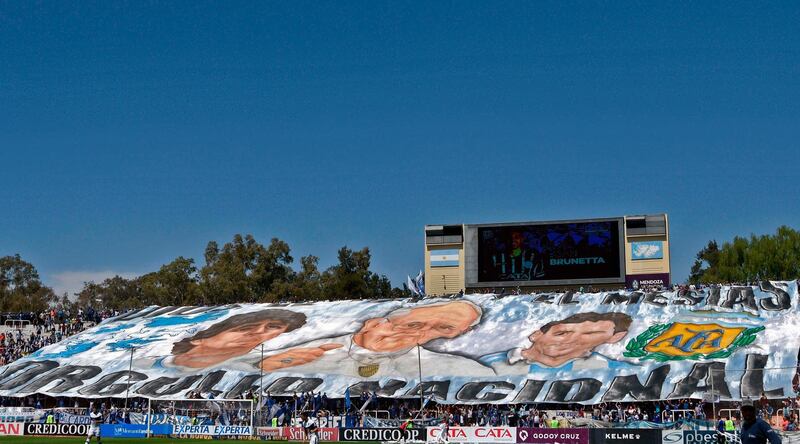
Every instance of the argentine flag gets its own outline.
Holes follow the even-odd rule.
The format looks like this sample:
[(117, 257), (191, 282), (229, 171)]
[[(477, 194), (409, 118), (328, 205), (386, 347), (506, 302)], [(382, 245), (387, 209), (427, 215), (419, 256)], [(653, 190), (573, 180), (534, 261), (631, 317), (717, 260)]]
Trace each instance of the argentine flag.
[(434, 250), (430, 252), (430, 261), (431, 267), (438, 267), (459, 266), (459, 251), (456, 249), (450, 249), (448, 250)]

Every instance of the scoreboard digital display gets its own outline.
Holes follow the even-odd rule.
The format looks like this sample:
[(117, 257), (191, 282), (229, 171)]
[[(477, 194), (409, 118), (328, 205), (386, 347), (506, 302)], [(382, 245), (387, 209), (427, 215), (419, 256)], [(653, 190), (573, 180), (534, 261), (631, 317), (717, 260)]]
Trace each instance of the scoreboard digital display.
[(621, 220), (605, 220), (509, 225), (477, 226), (477, 279), (479, 283), (491, 282), (496, 283), (512, 282), (521, 283), (555, 283), (565, 281), (609, 279), (623, 279)]

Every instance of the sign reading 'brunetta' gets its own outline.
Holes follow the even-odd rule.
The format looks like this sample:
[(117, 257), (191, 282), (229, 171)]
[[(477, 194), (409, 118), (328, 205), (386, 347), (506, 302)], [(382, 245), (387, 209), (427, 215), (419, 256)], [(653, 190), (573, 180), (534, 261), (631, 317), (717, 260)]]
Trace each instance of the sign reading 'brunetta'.
[[(724, 400), (785, 397), (793, 392), (800, 336), (784, 333), (800, 327), (798, 281), (665, 292), (648, 290), (589, 293), (548, 293), (505, 296), (475, 294), (456, 299), (332, 301), (302, 304), (240, 304), (211, 307), (151, 307), (119, 316), (0, 368), (0, 395), (17, 397), (40, 394), (56, 397), (107, 398), (131, 396), (158, 399), (184, 398), (191, 392), (213, 393), (232, 400), (260, 387), (274, 396), (290, 396), (299, 392), (326, 393), (330, 399), (372, 393), (380, 397), (415, 398), (431, 396), (444, 403), (477, 404), (581, 403), (591, 404), (704, 397), (711, 394)], [(3, 411), (6, 422), (28, 422), (16, 411)], [(334, 420), (328, 427), (341, 427), (343, 422)], [(425, 378), (420, 381), (420, 364)]]

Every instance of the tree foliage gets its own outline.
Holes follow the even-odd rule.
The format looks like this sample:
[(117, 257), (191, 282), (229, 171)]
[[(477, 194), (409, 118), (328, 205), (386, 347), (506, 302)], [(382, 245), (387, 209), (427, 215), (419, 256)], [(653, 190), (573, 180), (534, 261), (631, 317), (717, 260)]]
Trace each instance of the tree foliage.
[[(275, 237), (266, 245), (261, 244), (251, 235), (236, 235), (222, 246), (213, 240), (206, 245), (203, 265), (198, 268), (194, 259), (180, 257), (154, 271), (132, 279), (116, 276), (100, 282), (86, 282), (80, 292), (76, 293), (78, 306), (111, 309), (138, 308), (151, 305), (211, 305), (250, 302), (291, 302), (346, 299), (367, 299), (411, 296), (409, 291), (392, 287), (388, 278), (370, 271), (371, 255), (368, 247), (355, 251), (343, 246), (338, 252), (338, 263), (323, 271), (319, 270), (319, 258), (312, 255), (301, 257), (298, 271), (292, 267), (293, 260), (289, 244)], [(19, 256), (0, 257), (0, 309), (7, 311), (37, 311), (59, 301), (51, 289), (42, 284), (33, 265), (21, 260)], [(66, 304), (70, 302), (62, 298), (59, 303)]]
[(745, 282), (759, 280), (793, 280), (800, 277), (800, 232), (786, 226), (780, 226), (774, 235), (765, 235), (757, 236), (752, 234), (748, 237), (737, 237), (719, 247), (716, 241), (710, 241), (697, 255), (688, 280), (692, 283), (706, 283)]
[(39, 311), (48, 307), (51, 302), (55, 302), (57, 298), (52, 289), (43, 285), (35, 268), (31, 263), (25, 261), (18, 255), (0, 257), (0, 311), (8, 312)]

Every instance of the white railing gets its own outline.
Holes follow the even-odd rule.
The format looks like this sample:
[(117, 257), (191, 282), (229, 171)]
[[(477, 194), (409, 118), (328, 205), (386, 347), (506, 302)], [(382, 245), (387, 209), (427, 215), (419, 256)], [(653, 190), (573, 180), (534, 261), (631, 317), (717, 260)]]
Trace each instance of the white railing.
[(691, 418), (695, 418), (695, 411), (691, 409), (674, 409), (670, 410), (666, 410), (662, 412), (662, 422), (674, 422), (678, 420)]

